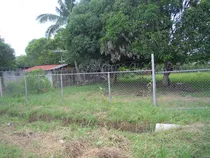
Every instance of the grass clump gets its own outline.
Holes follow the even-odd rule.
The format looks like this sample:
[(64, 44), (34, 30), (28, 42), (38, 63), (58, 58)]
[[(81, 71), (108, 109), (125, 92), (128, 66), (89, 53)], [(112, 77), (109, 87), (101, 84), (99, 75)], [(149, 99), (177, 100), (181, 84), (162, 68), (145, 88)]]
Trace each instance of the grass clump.
[(23, 150), (16, 146), (7, 145), (2, 143), (0, 143), (0, 157), (3, 158), (24, 158), (22, 157), (27, 158), (35, 158), (35, 155), (31, 153), (29, 153), (23, 152)]

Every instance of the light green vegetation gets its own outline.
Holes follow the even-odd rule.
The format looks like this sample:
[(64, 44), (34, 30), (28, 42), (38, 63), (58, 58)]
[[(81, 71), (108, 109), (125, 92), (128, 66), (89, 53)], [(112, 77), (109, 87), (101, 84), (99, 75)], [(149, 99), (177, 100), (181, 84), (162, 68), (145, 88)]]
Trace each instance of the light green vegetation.
[(21, 151), (21, 150), (17, 148), (12, 146), (8, 146), (0, 143), (0, 157), (3, 158), (10, 158), (21, 157), (22, 156)]
[[(154, 107), (151, 96), (140, 96), (130, 92), (134, 90), (135, 85), (141, 85), (142, 81), (146, 86), (150, 81), (150, 75), (143, 76), (133, 76), (130, 83), (128, 79), (132, 77), (118, 77), (117, 83), (112, 82), (112, 90), (113, 96), (111, 102), (108, 100), (106, 82), (96, 84), (71, 86), (64, 88), (64, 99), (62, 102), (61, 93), (61, 89), (54, 89), (46, 93), (34, 94), (29, 94), (28, 98), (29, 100), (26, 105), (24, 97), (4, 98), (0, 98), (0, 131), (9, 130), (8, 134), (13, 138), (17, 140), (17, 136), (13, 133), (35, 133), (30, 138), (32, 145), (26, 151), (34, 153), (38, 151), (42, 146), (46, 146), (45, 141), (54, 144), (50, 141), (63, 139), (65, 142), (65, 149), (59, 150), (55, 150), (55, 155), (62, 157), (69, 157), (69, 153), (74, 153), (68, 146), (74, 144), (73, 147), (81, 149), (79, 157), (92, 153), (86, 153), (87, 151), (101, 152), (104, 150), (124, 151), (125, 157), (156, 157), (160, 158), (175, 157), (181, 157), (185, 158), (210, 156), (209, 147), (210, 129), (209, 125), (210, 119), (210, 104), (207, 97), (200, 97), (196, 94), (193, 96), (191, 91), (183, 91), (177, 90), (175, 94), (173, 91), (163, 91), (158, 97), (158, 107)], [(209, 83), (207, 79), (210, 73), (190, 73), (186, 74), (171, 74), (171, 81), (185, 84), (190, 83), (195, 87), (200, 83)], [(155, 123), (173, 123), (182, 125), (183, 128), (159, 133), (154, 133)], [(15, 145), (22, 150), (22, 148), (18, 143), (14, 144), (3, 139), (2, 144), (9, 143), (12, 147), (7, 148), (13, 150), (13, 145)], [(40, 155), (44, 157), (49, 157), (49, 152), (44, 152)], [(43, 139), (45, 135), (44, 143), (37, 143), (37, 139)], [(147, 89), (140, 88), (136, 87), (136, 92)], [(13, 129), (7, 127), (7, 123), (11, 123)], [(159, 82), (162, 76), (157, 75), (157, 79)], [(119, 89), (122, 93), (128, 91), (126, 94), (118, 93)], [(80, 145), (80, 147), (75, 147), (75, 143)], [(205, 84), (208, 90), (209, 84)], [(55, 144), (60, 148), (59, 143)], [(202, 92), (200, 87), (198, 92)], [(207, 95), (207, 90), (203, 93)], [(139, 78), (140, 83), (136, 82)]]
[[(13, 141), (8, 142), (13, 146), (1, 146), (1, 151), (8, 157), (12, 151), (11, 157), (23, 157), (23, 153), (18, 147), (18, 142), (22, 141), (23, 144), (28, 143), (24, 136), (29, 133), (34, 133), (28, 138), (33, 148), (26, 146), (22, 149), (24, 153), (28, 152), (35, 153), (33, 156), (36, 157), (37, 152), (44, 146), (43, 150), (47, 149), (45, 142), (46, 141), (54, 140), (50, 143), (56, 144), (59, 148), (59, 140), (63, 140), (66, 148), (59, 152), (57, 152), (58, 148), (53, 149), (56, 152), (47, 153), (43, 153), (41, 157), (48, 157), (53, 155), (59, 157), (71, 157), (70, 150), (74, 156), (75, 153), (72, 151), (79, 152), (79, 156), (86, 156), (86, 150), (92, 151), (96, 149), (103, 150), (115, 150), (117, 154), (118, 149), (125, 153), (129, 157), (137, 158), (140, 157), (155, 157), (159, 158), (178, 157), (188, 158), (195, 157), (204, 157), (210, 155), (209, 150), (210, 145), (209, 142), (210, 131), (209, 124), (205, 123), (195, 124), (178, 129), (159, 133), (154, 133), (150, 132), (144, 133), (135, 133), (112, 129), (107, 129), (105, 128), (88, 126), (84, 127), (73, 123), (68, 125), (63, 125), (63, 123), (55, 120), (48, 122), (38, 121), (30, 123), (26, 120), (20, 118), (4, 115), (0, 117), (1, 127), (1, 131), (5, 131), (3, 127), (9, 122), (16, 127), (11, 130), (6, 129)], [(80, 150), (77, 146), (73, 146), (72, 144), (82, 145)], [(20, 138), (13, 136), (18, 133)], [(47, 140), (42, 140), (43, 134)], [(29, 155), (24, 154), (24, 157), (31, 157)], [(16, 141), (16, 147), (12, 144)], [(3, 139), (4, 141), (8, 141), (7, 139)]]
[(7, 145), (0, 142), (0, 157), (3, 158), (20, 158), (25, 157), (29, 158), (33, 158), (37, 157), (35, 155), (31, 153), (27, 153), (22, 150), (16, 146), (12, 145), (14, 146)]

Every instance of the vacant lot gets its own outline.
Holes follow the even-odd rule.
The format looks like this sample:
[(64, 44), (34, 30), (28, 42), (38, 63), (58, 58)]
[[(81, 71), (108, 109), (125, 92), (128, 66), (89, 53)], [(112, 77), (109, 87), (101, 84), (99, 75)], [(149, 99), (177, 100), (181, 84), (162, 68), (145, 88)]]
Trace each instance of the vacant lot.
[[(158, 157), (162, 158), (175, 157), (210, 157), (210, 102), (210, 74), (206, 72), (204, 73), (195, 73), (171, 74), (172, 85), (164, 88), (161, 84), (162, 75), (157, 75), (157, 83), (158, 108), (152, 105), (151, 91), (149, 86), (151, 79), (151, 75), (136, 75), (118, 76), (117, 82), (112, 81), (111, 87), (112, 101), (110, 102), (107, 97), (107, 87), (105, 81), (95, 84), (75, 85), (64, 87), (64, 99), (62, 99), (60, 89), (53, 89), (45, 93), (33, 94), (29, 94), (27, 105), (24, 96), (12, 97), (5, 97), (0, 99), (0, 157), (49, 157), (108, 158), (121, 158)], [(174, 123), (183, 126), (180, 128), (158, 133), (154, 132), (156, 123)]]

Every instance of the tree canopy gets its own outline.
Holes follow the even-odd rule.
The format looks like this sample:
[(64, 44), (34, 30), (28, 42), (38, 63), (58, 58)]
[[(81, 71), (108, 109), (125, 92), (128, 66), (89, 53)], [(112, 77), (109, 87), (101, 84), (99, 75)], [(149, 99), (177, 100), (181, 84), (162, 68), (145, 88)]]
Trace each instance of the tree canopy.
[[(191, 1), (177, 0), (82, 0), (72, 8), (67, 5), (70, 0), (59, 1), (60, 10), (68, 10), (68, 14), (65, 14), (65, 20), (66, 26), (59, 31), (51, 41), (43, 41), (40, 39), (39, 45), (37, 41), (30, 45), (38, 45), (37, 51), (33, 50), (29, 45), (26, 52), (31, 58), (39, 60), (39, 62), (33, 64), (43, 63), (54, 63), (54, 56), (49, 55), (50, 50), (52, 50), (50, 45), (53, 45), (54, 49), (68, 50), (65, 55), (67, 63), (73, 64), (75, 60), (79, 63), (88, 63), (89, 60), (100, 60), (100, 62), (104, 62), (115, 63), (121, 61), (132, 60), (136, 60), (147, 63), (150, 61), (150, 54), (155, 53), (156, 62), (164, 64), (169, 62), (173, 64), (191, 62), (205, 62), (210, 60), (209, 54), (210, 48), (209, 41), (210, 36), (209, 27), (210, 23), (209, 14), (210, 2), (207, 0), (195, 0)], [(53, 19), (47, 16), (41, 20), (45, 21)], [(43, 51), (45, 46), (48, 51)]]
[[(132, 59), (143, 59), (145, 60), (150, 58), (150, 54), (154, 53), (158, 63), (163, 63), (166, 61), (171, 61), (172, 63), (183, 62), (202, 60), (200, 56), (195, 57), (195, 53), (191, 53), (196, 51), (203, 58), (207, 59), (208, 51), (209, 31), (208, 27), (209, 19), (209, 2), (205, 0), (200, 1), (196, 0), (187, 2), (176, 0), (163, 0), (159, 1), (153, 0), (148, 1), (138, 0), (116, 0), (112, 1), (98, 0), (83, 0), (73, 10), (68, 23), (65, 35), (67, 42), (67, 47), (69, 51), (67, 58), (74, 60), (82, 60), (90, 58), (104, 58), (107, 54), (113, 63), (125, 57)], [(201, 22), (203, 16), (205, 20)], [(198, 42), (198, 38), (200, 41), (198, 47)], [(190, 52), (186, 49), (191, 49)], [(205, 55), (202, 55), (202, 50)], [(197, 29), (200, 31), (195, 31)]]
[(53, 64), (57, 64), (59, 63), (60, 55), (53, 52), (57, 47), (53, 40), (48, 39), (44, 38), (40, 38), (42, 39), (35, 39), (30, 42), (29, 41), (28, 47), (27, 45), (25, 52), (26, 50), (27, 60), (31, 61), (30, 62), (30, 66), (39, 65)]
[(12, 48), (11, 47), (9, 44), (5, 43), (3, 39), (0, 36), (0, 68), (10, 68), (15, 66), (15, 58), (14, 49)]
[(177, 46), (177, 52), (180, 54), (184, 54), (185, 56), (184, 57), (187, 62), (197, 61), (199, 62), (203, 62), (210, 61), (210, 1), (206, 0), (202, 0), (198, 5), (194, 5), (184, 13), (182, 20), (178, 23), (177, 28), (175, 43)]

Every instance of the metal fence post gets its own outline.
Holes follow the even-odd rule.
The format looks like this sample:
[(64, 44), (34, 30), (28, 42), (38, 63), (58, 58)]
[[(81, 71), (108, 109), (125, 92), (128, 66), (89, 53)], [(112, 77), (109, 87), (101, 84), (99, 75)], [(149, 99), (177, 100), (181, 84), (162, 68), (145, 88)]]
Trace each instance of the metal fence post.
[(61, 84), (60, 82), (61, 86), (61, 91), (62, 103), (64, 103), (64, 96), (63, 83), (63, 78), (61, 73), (60, 76)]
[(110, 72), (108, 72), (108, 98), (110, 102), (111, 100), (111, 90), (110, 77)]
[(40, 91), (41, 90), (40, 83), (40, 75), (38, 73), (38, 90)]
[(151, 55), (152, 63), (152, 75), (153, 89), (153, 102), (154, 106), (157, 106), (156, 93), (156, 81), (155, 68), (154, 54)]
[(0, 76), (0, 97), (3, 97), (3, 93), (2, 86), (3, 88), (2, 84), (2, 80)]
[(27, 77), (28, 76), (24, 75), (24, 79), (25, 87), (25, 100), (27, 104), (28, 102), (28, 95), (27, 82)]

